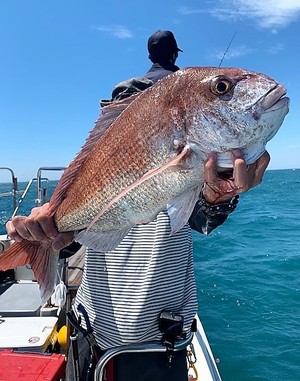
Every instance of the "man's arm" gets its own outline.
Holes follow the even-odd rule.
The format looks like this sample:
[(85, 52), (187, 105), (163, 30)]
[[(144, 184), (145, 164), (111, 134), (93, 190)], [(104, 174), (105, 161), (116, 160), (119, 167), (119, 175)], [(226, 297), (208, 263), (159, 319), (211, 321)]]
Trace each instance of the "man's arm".
[(207, 235), (210, 233), (216, 228), (224, 223), (227, 218), (235, 209), (238, 203), (239, 197), (238, 195), (232, 198), (231, 200), (216, 204), (211, 204), (207, 202), (201, 192), (201, 194), (196, 204), (192, 214), (189, 220), (190, 227), (194, 230)]
[(257, 161), (250, 165), (246, 165), (245, 161), (240, 150), (234, 150), (232, 154), (233, 167), (233, 171), (231, 176), (226, 175), (222, 176), (217, 174), (216, 154), (211, 154), (205, 166), (205, 183), (199, 199), (196, 204), (193, 212), (189, 220), (189, 223), (192, 229), (207, 235), (217, 227), (224, 223), (230, 213), (235, 210), (239, 199), (238, 195), (245, 192), (261, 183), (265, 171), (269, 163), (270, 159), (268, 152), (265, 152)]

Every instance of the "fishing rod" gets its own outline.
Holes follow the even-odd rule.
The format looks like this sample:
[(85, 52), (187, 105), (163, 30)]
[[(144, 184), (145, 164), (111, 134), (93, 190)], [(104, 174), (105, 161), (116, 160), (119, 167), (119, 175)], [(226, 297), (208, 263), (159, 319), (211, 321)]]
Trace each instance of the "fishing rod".
[(230, 48), (231, 45), (237, 33), (237, 30), (233, 35), (223, 55), (223, 57), (222, 57), (218, 67), (220, 68), (222, 64), (224, 59), (225, 59), (227, 53)]

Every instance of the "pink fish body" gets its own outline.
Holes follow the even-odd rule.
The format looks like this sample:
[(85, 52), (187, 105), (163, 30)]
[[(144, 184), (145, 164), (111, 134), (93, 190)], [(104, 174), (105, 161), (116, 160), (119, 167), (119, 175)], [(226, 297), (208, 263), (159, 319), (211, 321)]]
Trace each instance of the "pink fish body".
[[(100, 117), (81, 151), (65, 171), (50, 201), (50, 210), (60, 232), (75, 231), (75, 240), (101, 251), (113, 250), (134, 225), (151, 222), (161, 210), (168, 207), (173, 234), (179, 230), (188, 220), (203, 184), (204, 164), (210, 152), (217, 152), (219, 156), (219, 167), (231, 167), (228, 153), (233, 149), (242, 148), (247, 164), (252, 163), (263, 154), (267, 142), (276, 134), (288, 112), (289, 99), (285, 97), (286, 89), (268, 76), (242, 69), (201, 67), (194, 67), (181, 70), (163, 79), (139, 94), (104, 108)], [(49, 296), (53, 288), (53, 274), (56, 258), (48, 252), (41, 254), (42, 246), (24, 242), (20, 244), (14, 243), (0, 258), (0, 269), (13, 268), (19, 263), (30, 262), (41, 288), (43, 299)], [(51, 275), (45, 271), (44, 262), (52, 271)]]

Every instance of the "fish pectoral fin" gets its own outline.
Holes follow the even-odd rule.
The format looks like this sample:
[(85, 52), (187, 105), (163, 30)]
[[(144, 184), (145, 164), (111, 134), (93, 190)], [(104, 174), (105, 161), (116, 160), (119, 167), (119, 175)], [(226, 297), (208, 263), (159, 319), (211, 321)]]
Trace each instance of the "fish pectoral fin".
[(173, 199), (167, 206), (168, 214), (170, 219), (171, 231), (171, 235), (179, 231), (188, 221), (192, 213), (202, 188), (202, 184), (197, 187), (187, 191)]
[(39, 285), (42, 303), (46, 302), (52, 294), (56, 283), (57, 271), (58, 253), (52, 251), (50, 247), (45, 247), (38, 243), (34, 243), (29, 241), (23, 240), (23, 241), (14, 243), (0, 255), (0, 270), (12, 269), (18, 266), (22, 266), (29, 264)]
[(146, 173), (140, 178), (135, 181), (130, 185), (124, 189), (108, 203), (105, 207), (100, 210), (87, 228), (88, 232), (96, 222), (111, 206), (117, 202), (129, 192), (151, 178), (167, 169), (174, 166), (180, 165), (182, 160), (190, 151), (190, 148), (187, 144), (177, 156), (173, 158), (168, 162), (158, 167), (152, 169)]
[(130, 229), (125, 229), (120, 231), (110, 233), (106, 233), (96, 232), (84, 230), (80, 232), (75, 236), (75, 240), (85, 246), (91, 249), (98, 251), (105, 252), (114, 250), (128, 233)]

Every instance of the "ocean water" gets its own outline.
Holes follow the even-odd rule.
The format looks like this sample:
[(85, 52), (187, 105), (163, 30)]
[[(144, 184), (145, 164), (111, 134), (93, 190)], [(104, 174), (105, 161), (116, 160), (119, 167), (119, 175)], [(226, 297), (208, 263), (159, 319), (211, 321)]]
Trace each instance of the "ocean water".
[(199, 305), (199, 312), (215, 357), (220, 360), (218, 366), (224, 381), (300, 381), (300, 169), (297, 170), (285, 170), (267, 171), (262, 184), (258, 187), (241, 196), (238, 208), (225, 223), (206, 238), (194, 233), (195, 249), (195, 263)]
[[(223, 225), (206, 237), (194, 232), (195, 266), (200, 316), (222, 377), (223, 381), (300, 381), (300, 169), (296, 170), (271, 170), (266, 172), (263, 183), (258, 187), (241, 196), (239, 206)], [(4, 225), (11, 212), (10, 200), (0, 198), (0, 232), (5, 233)], [(23, 204), (19, 214), (27, 214), (36, 197), (36, 187), (30, 193), (30, 200)], [(0, 184), (0, 193), (9, 190), (8, 184)], [(50, 193), (55, 184), (51, 182), (49, 186)], [(20, 184), (20, 189), (24, 188), (26, 184)]]

